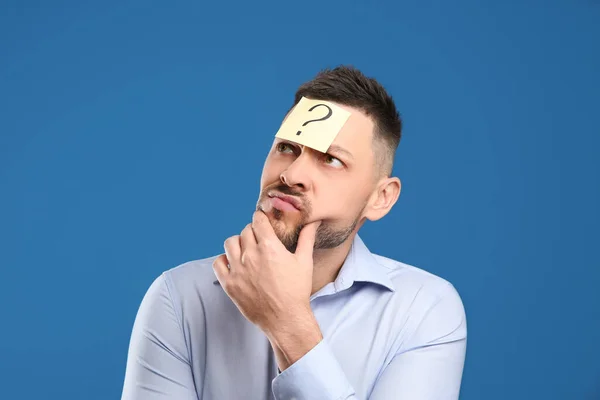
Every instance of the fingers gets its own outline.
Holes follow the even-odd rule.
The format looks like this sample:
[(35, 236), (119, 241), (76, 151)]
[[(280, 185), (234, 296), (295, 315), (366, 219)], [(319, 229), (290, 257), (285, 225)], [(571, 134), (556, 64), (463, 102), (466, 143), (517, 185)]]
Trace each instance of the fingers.
[(264, 212), (260, 211), (255, 211), (253, 215), (252, 222), (252, 228), (254, 232), (257, 244), (263, 242), (261, 241), (269, 240), (276, 236), (272, 226), (268, 218)]
[(213, 262), (213, 267), (216, 276), (222, 287), (226, 280), (230, 273), (230, 272), (227, 266), (228, 262), (227, 258), (225, 254), (220, 254)]
[(304, 226), (300, 233), (296, 250), (295, 254), (300, 257), (312, 259), (313, 252), (316, 235), (317, 230), (321, 223), (320, 219), (319, 221), (312, 222)]
[(257, 245), (257, 243), (254, 231), (253, 232), (252, 224), (247, 224), (243, 230), (240, 235), (241, 253), (241, 259), (242, 265), (244, 262), (244, 255), (247, 250)]
[(239, 234), (234, 236), (230, 237), (224, 242), (224, 248), (226, 257), (231, 267), (240, 261), (241, 253), (241, 247), (240, 238)]

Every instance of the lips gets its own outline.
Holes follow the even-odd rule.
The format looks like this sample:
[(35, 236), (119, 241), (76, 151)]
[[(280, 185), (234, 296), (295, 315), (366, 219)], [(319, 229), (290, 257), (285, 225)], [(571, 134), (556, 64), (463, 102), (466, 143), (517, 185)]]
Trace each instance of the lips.
[(291, 210), (292, 208), (298, 211), (302, 208), (301, 202), (294, 197), (290, 196), (277, 192), (271, 192), (267, 195), (273, 200), (271, 200), (275, 208), (283, 208)]

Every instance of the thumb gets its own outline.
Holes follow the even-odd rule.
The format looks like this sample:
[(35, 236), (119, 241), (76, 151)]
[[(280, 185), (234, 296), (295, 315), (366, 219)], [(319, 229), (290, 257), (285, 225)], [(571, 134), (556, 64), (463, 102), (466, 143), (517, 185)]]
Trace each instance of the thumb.
[(304, 226), (300, 233), (296, 250), (295, 254), (301, 257), (308, 257), (312, 259), (313, 250), (316, 236), (317, 229), (321, 224), (321, 219), (310, 223)]

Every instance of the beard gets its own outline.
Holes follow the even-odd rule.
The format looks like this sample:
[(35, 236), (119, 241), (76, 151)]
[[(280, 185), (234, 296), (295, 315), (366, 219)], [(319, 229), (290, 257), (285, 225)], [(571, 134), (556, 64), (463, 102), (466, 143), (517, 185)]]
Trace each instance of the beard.
[[(312, 210), (310, 202), (304, 198), (301, 193), (296, 192), (287, 185), (283, 185), (278, 183), (262, 190), (257, 203), (256, 210), (265, 212), (269, 218), (274, 231), (279, 239), (289, 252), (295, 253), (298, 243), (299, 236), (301, 231), (308, 222)], [(321, 223), (316, 232), (315, 238), (314, 249), (329, 249), (337, 247), (346, 241), (355, 229), (359, 222), (360, 216), (367, 203), (357, 214), (351, 223), (342, 227), (337, 227), (324, 220)], [(271, 191), (276, 191), (290, 196), (294, 196), (302, 202), (302, 209), (294, 213), (299, 215), (289, 215), (271, 206), (267, 212), (261, 205), (269, 199), (268, 193)]]

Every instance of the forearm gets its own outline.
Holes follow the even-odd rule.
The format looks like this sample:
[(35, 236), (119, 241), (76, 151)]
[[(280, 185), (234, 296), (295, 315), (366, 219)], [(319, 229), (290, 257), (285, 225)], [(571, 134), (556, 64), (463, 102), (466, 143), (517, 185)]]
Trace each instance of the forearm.
[(330, 400), (349, 399), (355, 399), (355, 393), (343, 371), (324, 338), (312, 310), (291, 313), (293, 317), (280, 319), (276, 329), (265, 331), (274, 350), (276, 359), (281, 372), (273, 381), (273, 392), (276, 399), (303, 398)]
[(266, 333), (274, 352), (280, 371), (283, 371), (296, 362), (317, 345), (323, 338), (319, 325), (311, 310), (301, 313), (297, 313), (284, 320), (275, 327)]

